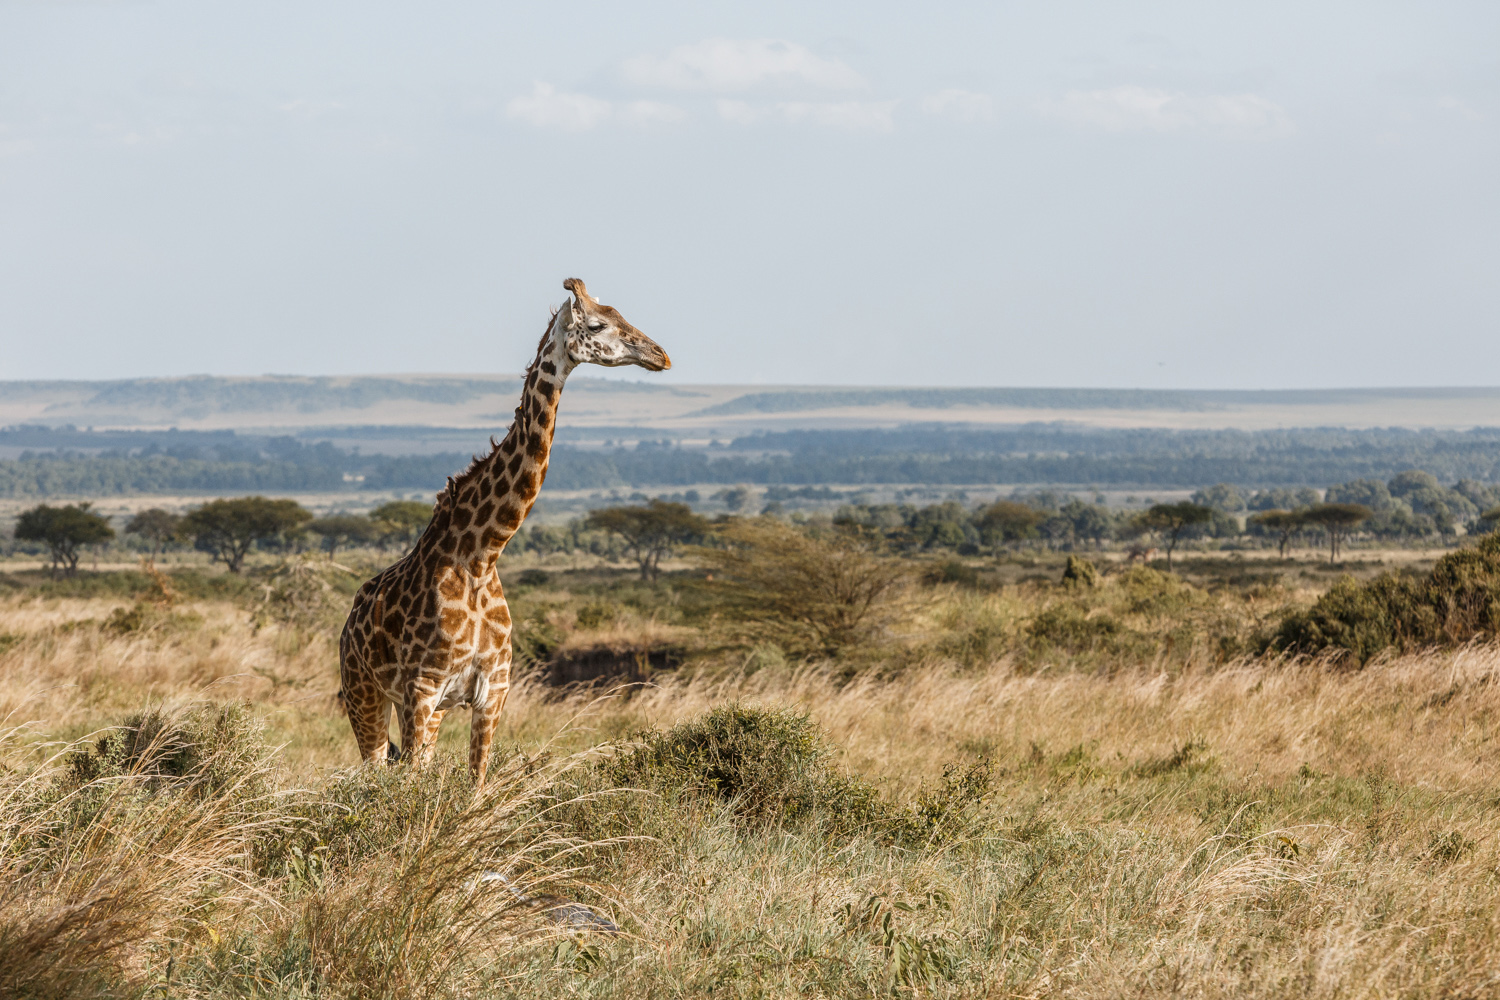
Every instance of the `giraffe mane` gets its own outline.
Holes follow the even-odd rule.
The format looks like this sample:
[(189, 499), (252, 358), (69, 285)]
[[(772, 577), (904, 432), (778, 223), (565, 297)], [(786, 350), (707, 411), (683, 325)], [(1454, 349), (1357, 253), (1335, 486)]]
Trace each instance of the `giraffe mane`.
[[(456, 503), (459, 490), (494, 457), (501, 444), (492, 433), (489, 438), (490, 449), (486, 454), (473, 456), (469, 465), (455, 477), (449, 476), (446, 488), (438, 494), (440, 505), (446, 497), (450, 503)], [(532, 372), (538, 368), (542, 361), (542, 351), (551, 335), (559, 308), (555, 306), (551, 308), (551, 318), (538, 343), (536, 354), (523, 375), (522, 382), (526, 385)], [(514, 420), (519, 421), (523, 409), (518, 405)]]

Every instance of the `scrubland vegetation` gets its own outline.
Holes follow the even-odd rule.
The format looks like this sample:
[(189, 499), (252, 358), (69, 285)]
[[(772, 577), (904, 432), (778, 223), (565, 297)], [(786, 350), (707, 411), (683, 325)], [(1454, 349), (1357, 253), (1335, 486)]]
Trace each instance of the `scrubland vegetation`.
[(501, 565), (516, 622), (517, 685), (506, 711), (485, 793), (475, 796), (465, 769), (466, 719), (450, 718), (433, 768), (358, 768), (347, 722), (335, 712), (335, 634), (350, 592), (383, 557), (376, 549), (257, 556), (239, 575), (193, 566), (167, 572), (0, 575), (0, 887), (0, 994), (39, 997), (929, 996), (1488, 996), (1500, 991), (1500, 778), (1499, 540), (1475, 540), (1432, 563), (1359, 551), (1343, 566), (1198, 550), (1165, 567), (1126, 563), (1122, 553), (1055, 552), (1011, 542), (967, 557), (846, 522), (728, 521), (661, 564), (656, 580), (587, 549), (515, 552)]

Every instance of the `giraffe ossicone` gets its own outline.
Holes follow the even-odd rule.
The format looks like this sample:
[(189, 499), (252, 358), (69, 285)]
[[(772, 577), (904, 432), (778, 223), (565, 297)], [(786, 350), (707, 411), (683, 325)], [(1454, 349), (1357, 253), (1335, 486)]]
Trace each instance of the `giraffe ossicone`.
[(407, 555), (365, 583), (355, 597), (340, 639), (340, 693), (363, 761), (378, 763), (396, 755), (388, 737), (392, 709), (399, 719), (401, 758), (429, 760), (444, 713), (463, 706), (471, 709), (470, 769), (482, 787), (493, 733), (511, 685), (511, 618), (496, 569), (497, 559), (534, 504), (546, 474), (560, 397), (566, 378), (579, 364), (634, 365), (658, 372), (671, 367), (668, 354), (615, 311), (589, 295), (583, 281), (569, 277), (563, 287), (573, 295), (553, 315), (525, 377), (519, 406), (507, 435), (439, 492), (430, 524)]

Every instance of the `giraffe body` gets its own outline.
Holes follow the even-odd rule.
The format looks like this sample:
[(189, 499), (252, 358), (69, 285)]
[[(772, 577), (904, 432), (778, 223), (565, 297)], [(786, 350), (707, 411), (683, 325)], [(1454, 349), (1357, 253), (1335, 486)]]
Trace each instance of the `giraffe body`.
[(341, 700), (348, 713), (362, 760), (379, 763), (395, 755), (387, 737), (393, 708), (399, 723), (401, 756), (418, 761), (429, 759), (444, 715), (455, 708), (471, 708), (470, 768), (482, 786), (490, 747), (511, 683), (511, 617), (495, 567), (499, 556), (532, 507), (545, 477), (561, 392), (567, 376), (578, 364), (635, 365), (658, 371), (671, 366), (664, 351), (612, 309), (590, 298), (582, 282), (571, 278), (564, 285), (575, 297), (555, 313), (528, 371), (515, 419), (506, 437), (438, 494), (431, 522), (409, 554), (364, 584), (356, 595), (340, 641)]

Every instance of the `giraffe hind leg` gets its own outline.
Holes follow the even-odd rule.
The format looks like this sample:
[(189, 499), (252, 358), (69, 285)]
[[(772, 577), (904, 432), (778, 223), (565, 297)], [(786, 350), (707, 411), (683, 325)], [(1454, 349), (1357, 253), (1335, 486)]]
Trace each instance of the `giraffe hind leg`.
[(392, 749), (389, 739), (389, 723), (391, 707), (388, 701), (377, 692), (356, 692), (351, 694), (346, 694), (345, 701), (349, 719), (358, 745), (361, 760), (372, 763), (381, 763), (388, 759)]

